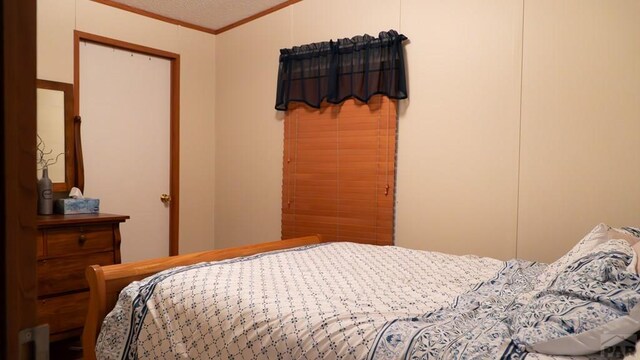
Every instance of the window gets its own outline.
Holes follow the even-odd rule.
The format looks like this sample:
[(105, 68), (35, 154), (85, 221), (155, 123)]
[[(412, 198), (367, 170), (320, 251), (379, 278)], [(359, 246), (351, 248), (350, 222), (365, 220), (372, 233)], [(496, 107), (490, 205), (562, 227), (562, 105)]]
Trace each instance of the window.
[(319, 110), (299, 103), (291, 103), (285, 117), (282, 220), (282, 239), (312, 234), (321, 234), (327, 241), (348, 241), (384, 245), (393, 244), (397, 118), (396, 101), (378, 94), (366, 104), (351, 98), (338, 105), (323, 102)]

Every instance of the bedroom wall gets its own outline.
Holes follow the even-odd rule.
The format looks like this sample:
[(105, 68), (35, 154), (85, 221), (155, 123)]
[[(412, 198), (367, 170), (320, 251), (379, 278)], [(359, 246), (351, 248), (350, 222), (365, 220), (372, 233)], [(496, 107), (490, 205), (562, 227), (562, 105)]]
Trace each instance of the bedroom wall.
[(519, 88), (521, 53), (522, 2), (518, 1), (438, 1), (402, 0), (401, 29), (412, 41), (406, 46), (409, 66), (410, 99), (399, 119), (396, 219), (396, 243), (401, 246), (459, 254), (469, 253), (505, 259), (515, 257), (518, 157), (518, 134)]
[(215, 36), (124, 11), (87, 0), (37, 0), (38, 20), (38, 40), (37, 77), (43, 79), (73, 83), (73, 29), (181, 54), (180, 105), (180, 252), (184, 253), (209, 249), (214, 246), (214, 219), (213, 215), (214, 199), (214, 160), (215, 66)]
[[(396, 241), (402, 246), (460, 253), (469, 252), (505, 258), (515, 256), (515, 216), (517, 188), (517, 124), (511, 120), (519, 114), (519, 104), (521, 3), (508, 2), (477, 2), (369, 1), (315, 1), (307, 0), (217, 36), (216, 189), (216, 246), (224, 247), (280, 237), (280, 197), (282, 158), (282, 125), (274, 105), (279, 48), (328, 39), (365, 33), (376, 34), (381, 30), (396, 29), (408, 35), (411, 42), (406, 46), (411, 100), (402, 106), (399, 129)], [(474, 242), (467, 241), (469, 226), (479, 233), (492, 235), (476, 237)], [(231, 98), (230, 92), (241, 93), (249, 91), (244, 97)], [(242, 148), (246, 156), (236, 156), (238, 148)], [(352, 16), (359, 11), (365, 11), (366, 16)], [(262, 42), (267, 33), (270, 37), (268, 43)], [(325, 11), (334, 6), (340, 11)], [(258, 100), (257, 104), (241, 105)]]
[(290, 7), (216, 36), (216, 151), (215, 164), (216, 178), (215, 191), (216, 247), (220, 248), (280, 239), (280, 211), (282, 174), (283, 128), (283, 116), (273, 111), (272, 84), (276, 83), (277, 73), (277, 49), (291, 43), (290, 20)]
[(401, 246), (460, 254), (469, 253), (507, 259), (515, 256), (552, 262), (601, 220), (612, 225), (640, 224), (640, 107), (640, 49), (640, 28), (632, 20), (640, 18), (639, 3), (633, 0), (513, 1), (426, 1), (416, 0), (370, 1), (307, 0), (216, 36), (216, 247), (227, 247), (279, 238), (282, 155), (282, 117), (273, 108), (279, 48), (394, 28), (407, 35), (411, 41), (406, 45), (410, 99), (401, 103), (399, 122), (396, 223), (396, 243)]
[(597, 223), (603, 222), (612, 226), (631, 225), (640, 226), (640, 25), (640, 2), (633, 0), (599, 1), (572, 0), (568, 1), (537, 0), (526, 2), (524, 44), (521, 160), (518, 235), (518, 257), (550, 261), (567, 250)]

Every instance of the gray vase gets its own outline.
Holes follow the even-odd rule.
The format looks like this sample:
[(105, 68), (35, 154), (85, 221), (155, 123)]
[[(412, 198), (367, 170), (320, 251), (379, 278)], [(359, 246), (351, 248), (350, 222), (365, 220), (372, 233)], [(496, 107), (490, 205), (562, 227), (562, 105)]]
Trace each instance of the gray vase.
[(45, 215), (49, 215), (53, 213), (52, 185), (52, 181), (48, 176), (48, 168), (44, 167), (42, 173), (42, 177), (38, 181), (38, 214)]

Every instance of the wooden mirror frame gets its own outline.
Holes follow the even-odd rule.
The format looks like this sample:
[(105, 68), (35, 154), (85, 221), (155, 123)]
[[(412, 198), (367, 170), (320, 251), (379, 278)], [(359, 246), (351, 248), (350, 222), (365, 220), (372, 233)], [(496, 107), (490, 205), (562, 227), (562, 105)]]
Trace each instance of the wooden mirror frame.
[(84, 190), (84, 173), (80, 135), (80, 125), (81, 121), (79, 116), (74, 116), (74, 93), (72, 84), (46, 80), (36, 79), (36, 88), (60, 91), (64, 93), (64, 127), (65, 157), (65, 182), (53, 182), (53, 192), (67, 192), (74, 186)]
[(74, 179), (75, 187), (79, 188), (84, 193), (84, 171), (83, 156), (81, 142), (81, 116), (75, 115), (73, 119), (74, 139), (74, 157), (75, 177)]

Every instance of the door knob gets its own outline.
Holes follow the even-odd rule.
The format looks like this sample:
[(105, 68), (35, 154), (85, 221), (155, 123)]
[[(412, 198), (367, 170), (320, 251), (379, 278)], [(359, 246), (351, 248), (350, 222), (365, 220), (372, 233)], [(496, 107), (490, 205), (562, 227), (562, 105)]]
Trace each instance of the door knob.
[(163, 194), (160, 196), (160, 200), (165, 204), (169, 204), (171, 201), (171, 196), (167, 194)]

